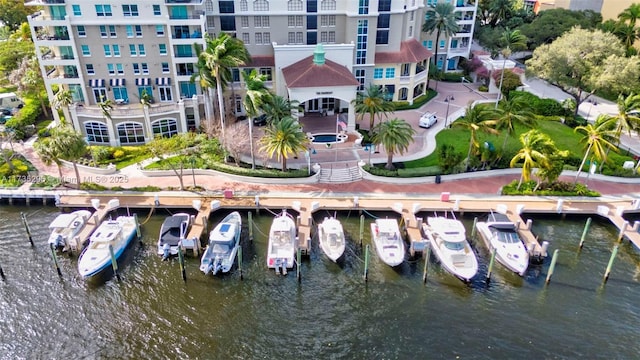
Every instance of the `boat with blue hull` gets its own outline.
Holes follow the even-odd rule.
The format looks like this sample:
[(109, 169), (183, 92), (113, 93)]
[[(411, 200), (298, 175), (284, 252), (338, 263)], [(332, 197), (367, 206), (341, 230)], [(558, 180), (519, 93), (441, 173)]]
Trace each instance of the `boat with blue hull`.
[(120, 216), (115, 220), (108, 220), (101, 223), (91, 236), (87, 246), (80, 256), (78, 263), (78, 270), (80, 275), (85, 279), (89, 279), (99, 274), (106, 269), (112, 267), (112, 258), (111, 251), (116, 261), (121, 257), (127, 247), (136, 236), (137, 232), (137, 222), (135, 216)]

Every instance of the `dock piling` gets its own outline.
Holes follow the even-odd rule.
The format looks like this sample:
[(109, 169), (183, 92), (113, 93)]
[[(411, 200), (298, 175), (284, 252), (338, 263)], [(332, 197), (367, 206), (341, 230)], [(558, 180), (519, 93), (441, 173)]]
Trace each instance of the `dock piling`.
[[(242, 261), (242, 246), (239, 246), (237, 254), (237, 258), (239, 271), (240, 275), (240, 280), (243, 280), (243, 276)], [(251, 212), (248, 213), (251, 214)]]
[(2, 267), (0, 263), (0, 278), (3, 280), (7, 279), (6, 278)]
[(548, 284), (549, 283), (554, 272), (558, 256), (558, 249), (555, 249), (553, 254), (552, 258), (548, 272), (545, 282), (545, 284)]
[(624, 237), (624, 233), (625, 233), (629, 225), (629, 221), (624, 221), (623, 225), (622, 226), (618, 235), (618, 242), (622, 242)]
[(526, 224), (526, 230), (527, 230), (531, 231), (532, 227), (532, 224), (533, 220), (531, 219), (527, 219)]
[(476, 226), (478, 221), (478, 217), (474, 217), (474, 219), (471, 232), (471, 239), (475, 240), (476, 236)]
[(491, 250), (491, 256), (487, 274), (486, 278), (486, 282), (489, 283), (491, 278), (493, 267), (495, 262), (496, 250), (495, 248)]
[(359, 232), (360, 246), (362, 249), (364, 230), (364, 215), (360, 215), (360, 225)]
[(368, 271), (369, 257), (369, 253), (370, 245), (366, 245), (365, 252), (365, 258), (364, 277), (365, 282), (369, 281), (368, 280)]
[(121, 281), (120, 276), (118, 272), (118, 267), (117, 260), (114, 253), (113, 248), (113, 247), (110, 243), (108, 247), (110, 253), (113, 271), (118, 281)]
[(182, 278), (185, 283), (187, 281), (187, 279), (184, 256), (182, 250), (182, 244), (179, 244), (178, 249), (178, 259), (180, 267), (181, 273)]
[(208, 234), (208, 219), (206, 215), (202, 217), (203, 226), (204, 232), (204, 234)]
[(54, 265), (59, 276), (62, 276), (62, 274), (58, 261), (56, 251), (54, 244), (48, 244), (50, 245), (50, 249)]
[(248, 217), (249, 235), (249, 241), (253, 242), (253, 219), (252, 212), (250, 211), (248, 211)]
[(604, 279), (605, 284), (608, 280), (614, 261), (618, 251), (619, 246), (617, 243), (614, 247), (605, 272)]
[(27, 236), (27, 237), (32, 247), (34, 247), (34, 244), (29, 226), (27, 221), (26, 216), (22, 211), (21, 213), (21, 217)]
[(298, 247), (297, 252), (297, 257), (296, 261), (297, 261), (296, 267), (296, 271), (297, 279), (300, 284), (301, 280), (301, 252), (302, 252), (301, 248)]
[(430, 257), (430, 251), (431, 253), (430, 247), (428, 244), (426, 247), (425, 262), (423, 270), (423, 274), (422, 281), (423, 279), (423, 284), (427, 285), (427, 276), (429, 267)]
[(586, 221), (585, 225), (581, 238), (579, 245), (579, 249), (582, 249), (584, 244), (585, 239), (592, 221), (592, 219), (590, 216)]
[[(138, 213), (134, 213), (134, 218), (136, 226), (136, 234), (139, 239), (141, 236), (141, 230), (139, 220), (137, 214)], [(128, 212), (128, 207), (127, 210)]]

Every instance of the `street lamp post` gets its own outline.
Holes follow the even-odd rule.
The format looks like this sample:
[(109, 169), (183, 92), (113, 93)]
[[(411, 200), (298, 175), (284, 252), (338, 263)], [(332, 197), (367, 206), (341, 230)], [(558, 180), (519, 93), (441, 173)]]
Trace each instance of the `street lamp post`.
[(444, 100), (447, 104), (445, 119), (445, 123), (444, 128), (447, 128), (448, 124), (449, 109), (451, 101), (453, 101), (456, 99), (452, 96), (454, 95), (448, 95)]

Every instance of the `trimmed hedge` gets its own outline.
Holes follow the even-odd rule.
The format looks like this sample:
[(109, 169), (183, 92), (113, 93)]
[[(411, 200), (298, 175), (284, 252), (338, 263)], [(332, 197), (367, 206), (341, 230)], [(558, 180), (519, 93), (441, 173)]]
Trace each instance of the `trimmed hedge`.
[(430, 166), (428, 167), (411, 168), (405, 169), (398, 169), (396, 174), (400, 177), (416, 177), (433, 176), (442, 174), (442, 169), (438, 166)]
[(395, 111), (415, 109), (419, 108), (433, 98), (438, 94), (436, 91), (429, 89), (427, 93), (419, 96), (413, 100), (413, 104), (409, 104), (409, 101), (398, 101), (392, 103), (395, 105)]
[(600, 193), (589, 189), (585, 184), (579, 183), (575, 184), (571, 182), (566, 182), (542, 183), (536, 192), (533, 191), (537, 184), (533, 181), (523, 182), (518, 190), (519, 180), (515, 180), (502, 188), (501, 195), (522, 195), (545, 196), (579, 196), (596, 197), (600, 196)]
[(243, 176), (271, 178), (303, 178), (308, 177), (308, 169), (289, 170), (285, 172), (278, 169), (257, 168), (253, 170), (251, 168), (237, 167), (237, 166), (220, 163), (213, 163), (209, 165), (211, 169), (231, 174)]

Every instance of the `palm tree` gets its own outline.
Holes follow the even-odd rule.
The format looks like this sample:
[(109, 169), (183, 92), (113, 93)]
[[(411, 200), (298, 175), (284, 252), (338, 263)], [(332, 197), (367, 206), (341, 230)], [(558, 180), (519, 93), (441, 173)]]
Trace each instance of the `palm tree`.
[(112, 120), (111, 113), (114, 107), (113, 105), (113, 101), (110, 99), (102, 97), (101, 102), (97, 103), (100, 108), (102, 114), (106, 121), (108, 122)]
[(493, 0), (489, 6), (489, 11), (491, 14), (491, 21), (490, 23), (491, 27), (494, 27), (503, 21), (505, 21), (510, 18), (513, 12), (513, 0)]
[(515, 96), (510, 99), (503, 99), (498, 105), (496, 121), (497, 121), (496, 128), (505, 131), (505, 136), (502, 147), (503, 154), (506, 150), (506, 145), (507, 139), (515, 134), (515, 125), (518, 124), (528, 127), (532, 127), (535, 123), (535, 115), (532, 111), (526, 99), (522, 96)]
[(627, 22), (633, 27), (635, 27), (636, 23), (637, 20), (640, 19), (640, 3), (636, 3), (632, 4), (626, 9), (621, 13), (618, 15), (618, 19), (622, 21)]
[(622, 42), (625, 46), (626, 49), (631, 49), (638, 38), (638, 34), (637, 30), (634, 25), (623, 23), (617, 23), (616, 27), (612, 33), (618, 37)]
[(48, 166), (55, 163), (58, 169), (60, 182), (64, 185), (64, 179), (62, 169), (62, 164), (61, 160), (60, 155), (53, 146), (52, 142), (50, 137), (38, 139), (34, 144), (34, 149), (40, 158), (43, 163)]
[(266, 76), (257, 73), (256, 68), (250, 71), (252, 72), (243, 71), (243, 76), (246, 88), (246, 93), (242, 103), (249, 118), (249, 138), (252, 162), (252, 169), (255, 169), (255, 156), (253, 146), (253, 117), (257, 116), (259, 111), (264, 104), (268, 102), (271, 95), (264, 83), (266, 80)]
[(518, 163), (522, 161), (523, 164), (521, 177), (518, 186), (518, 190), (522, 183), (530, 180), (532, 171), (535, 167), (542, 168), (548, 168), (550, 165), (550, 156), (557, 150), (552, 140), (546, 135), (534, 129), (520, 135), (520, 141), (522, 145), (521, 149), (512, 159), (510, 163), (510, 167), (514, 167)]
[(308, 137), (304, 134), (298, 121), (294, 118), (290, 116), (285, 116), (279, 121), (271, 123), (265, 130), (265, 135), (260, 141), (262, 145), (260, 150), (265, 152), (271, 157), (276, 156), (277, 160), (282, 162), (282, 171), (287, 171), (287, 160), (290, 155), (294, 155), (302, 151), (306, 151), (309, 143)]
[[(450, 2), (438, 2), (435, 6), (431, 5), (430, 9), (425, 13), (425, 22), (422, 27), (422, 31), (431, 34), (435, 31), (436, 35), (435, 50), (434, 63), (437, 67), (439, 43), (441, 34), (443, 34), (447, 37), (453, 36), (460, 31), (460, 27), (457, 22), (455, 15), (455, 8)], [(427, 83), (427, 90), (429, 87), (429, 77)]]
[(402, 154), (407, 151), (409, 146), (413, 141), (413, 137), (416, 133), (412, 126), (404, 120), (396, 118), (383, 122), (381, 122), (376, 125), (372, 141), (375, 145), (382, 145), (387, 153), (388, 159), (385, 168), (391, 170), (395, 169), (393, 162), (393, 155), (397, 153)]
[(65, 121), (63, 123), (70, 124), (70, 119), (69, 106), (73, 101), (72, 95), (71, 91), (67, 90), (62, 87), (60, 87), (53, 100), (53, 107), (57, 110), (62, 109), (63, 111)]
[(196, 43), (194, 46), (196, 55), (198, 59), (196, 66), (198, 71), (191, 75), (190, 80), (193, 83), (197, 81), (204, 93), (205, 101), (205, 111), (208, 122), (209, 120), (209, 125), (212, 125), (213, 115), (213, 111), (212, 107), (214, 95), (213, 90), (216, 86), (216, 81), (215, 77), (207, 66), (206, 64), (205, 57), (201, 55), (203, 51), (201, 45)]
[(603, 162), (607, 162), (607, 153), (606, 149), (617, 151), (617, 149), (612, 142), (615, 138), (615, 130), (610, 129), (612, 126), (611, 119), (606, 117), (607, 116), (600, 115), (594, 124), (588, 124), (584, 126), (577, 126), (573, 131), (585, 134), (585, 136), (580, 140), (587, 143), (587, 148), (584, 156), (577, 173), (575, 181), (577, 183), (579, 176), (586, 161), (589, 155), (593, 152), (593, 157), (599, 161)]
[[(640, 117), (637, 110), (640, 109), (640, 94), (634, 94), (632, 93), (625, 97), (621, 93), (617, 100), (617, 105), (618, 113), (615, 115), (610, 115), (607, 117), (615, 130), (614, 134), (616, 146), (619, 146), (620, 141), (620, 137), (623, 131), (630, 135), (633, 130), (637, 131), (640, 130)], [(601, 163), (599, 169), (601, 172), (604, 163)], [(608, 156), (609, 149), (607, 149), (607, 154)]]
[(497, 135), (500, 132), (494, 128), (497, 124), (496, 120), (492, 120), (495, 118), (495, 110), (485, 105), (480, 105), (472, 106), (470, 103), (466, 109), (464, 117), (455, 121), (452, 125), (452, 127), (458, 127), (468, 129), (470, 133), (469, 147), (466, 162), (465, 169), (469, 168), (470, 159), (472, 152), (477, 153), (480, 147), (477, 137), (478, 132)]
[(292, 116), (293, 110), (297, 110), (299, 107), (299, 101), (291, 101), (288, 99), (278, 95), (274, 95), (268, 101), (263, 104), (262, 109), (267, 117), (268, 123), (273, 123), (278, 121), (286, 116)]
[(249, 53), (241, 40), (233, 37), (224, 32), (220, 32), (217, 38), (212, 39), (205, 34), (205, 39), (207, 45), (205, 51), (200, 54), (204, 61), (205, 66), (209, 69), (211, 77), (215, 78), (215, 83), (217, 92), (221, 131), (221, 142), (224, 148), (225, 140), (225, 116), (223, 91), (232, 79), (231, 69), (239, 66), (244, 65), (250, 61), (250, 57)]
[(49, 155), (54, 157), (50, 160), (55, 161), (53, 158), (64, 159), (72, 162), (76, 177), (78, 189), (80, 187), (81, 181), (77, 165), (77, 161), (87, 153), (88, 149), (86, 142), (83, 135), (68, 127), (58, 126), (52, 129), (50, 139), (47, 145), (49, 146)]
[(351, 102), (354, 104), (354, 110), (359, 116), (361, 121), (363, 119), (365, 114), (368, 114), (370, 122), (369, 127), (369, 134), (374, 129), (376, 114), (380, 114), (381, 119), (383, 114), (386, 118), (388, 112), (392, 112), (396, 109), (393, 103), (385, 99), (385, 90), (379, 86), (371, 84), (364, 92), (358, 92), (355, 99)]
[(503, 57), (503, 65), (501, 73), (498, 96), (496, 100), (496, 108), (498, 107), (498, 103), (502, 96), (502, 87), (504, 76), (505, 69), (506, 65), (506, 61), (511, 55), (513, 50), (519, 50), (526, 49), (527, 45), (527, 37), (521, 34), (520, 30), (515, 30), (511, 31), (507, 28), (502, 35), (500, 39), (501, 44), (503, 47), (501, 53)]

